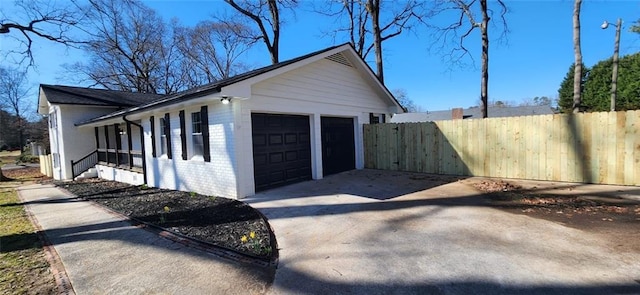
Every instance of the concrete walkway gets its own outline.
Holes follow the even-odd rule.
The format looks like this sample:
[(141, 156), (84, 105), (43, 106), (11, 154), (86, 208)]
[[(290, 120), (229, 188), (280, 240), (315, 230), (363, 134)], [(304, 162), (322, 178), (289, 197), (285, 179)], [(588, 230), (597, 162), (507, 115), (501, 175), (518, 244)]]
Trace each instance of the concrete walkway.
[(45, 233), (59, 255), (76, 294), (260, 294), (266, 291), (273, 275), (269, 269), (251, 265), (245, 265), (210, 254), (161, 237), (156, 234), (134, 226), (118, 215), (113, 214), (91, 202), (79, 201), (51, 185), (31, 185), (18, 188), (20, 197)]
[[(465, 181), (448, 180), (428, 175), (374, 170), (344, 172), (321, 180), (301, 183), (260, 193), (246, 201), (266, 215), (275, 232), (280, 248), (280, 262), (274, 283), (270, 290), (270, 294), (640, 294), (640, 253), (618, 253), (605, 238), (552, 222), (509, 213), (486, 207), (475, 189)], [(604, 188), (599, 195), (612, 191), (624, 194), (640, 194), (637, 188), (628, 188), (623, 192), (618, 188)]]

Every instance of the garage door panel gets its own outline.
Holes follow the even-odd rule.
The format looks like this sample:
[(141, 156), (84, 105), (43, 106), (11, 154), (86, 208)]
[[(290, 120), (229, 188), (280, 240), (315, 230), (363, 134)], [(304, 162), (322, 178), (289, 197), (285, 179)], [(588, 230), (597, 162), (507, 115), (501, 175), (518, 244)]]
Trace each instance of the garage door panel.
[(271, 153), (269, 156), (269, 164), (278, 164), (283, 162), (283, 153), (279, 152), (277, 153)]
[(283, 171), (276, 171), (278, 172), (274, 172), (270, 173), (268, 181), (270, 185), (276, 186), (280, 186), (286, 183), (285, 180), (285, 172)]
[(309, 120), (308, 116), (253, 113), (252, 118), (254, 168), (256, 192), (262, 190), (292, 183), (311, 179), (310, 132)]
[(269, 145), (280, 145), (283, 143), (282, 136), (281, 134), (269, 134)]
[(266, 136), (262, 134), (258, 135), (253, 135), (253, 145), (257, 147), (261, 147), (266, 146)]
[(289, 162), (298, 160), (298, 151), (287, 151), (285, 154), (285, 159), (288, 163)]
[(289, 145), (292, 144), (296, 144), (299, 142), (298, 139), (298, 134), (294, 133), (289, 133), (285, 134), (285, 144)]
[(258, 155), (254, 155), (254, 165), (263, 165), (268, 164), (267, 157), (267, 155), (265, 154), (256, 154)]

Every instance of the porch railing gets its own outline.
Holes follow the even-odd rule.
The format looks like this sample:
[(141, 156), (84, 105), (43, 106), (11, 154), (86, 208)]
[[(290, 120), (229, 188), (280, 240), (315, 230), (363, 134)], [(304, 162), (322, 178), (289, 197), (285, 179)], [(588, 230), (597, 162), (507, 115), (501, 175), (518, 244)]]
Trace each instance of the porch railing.
[(72, 175), (72, 179), (75, 179), (79, 175), (93, 167), (98, 163), (98, 151), (94, 150), (79, 160), (75, 161), (71, 159)]
[(137, 150), (132, 150), (102, 149), (97, 149), (98, 159), (98, 163), (103, 163), (107, 165), (130, 169), (131, 170), (138, 170), (142, 168), (142, 152)]

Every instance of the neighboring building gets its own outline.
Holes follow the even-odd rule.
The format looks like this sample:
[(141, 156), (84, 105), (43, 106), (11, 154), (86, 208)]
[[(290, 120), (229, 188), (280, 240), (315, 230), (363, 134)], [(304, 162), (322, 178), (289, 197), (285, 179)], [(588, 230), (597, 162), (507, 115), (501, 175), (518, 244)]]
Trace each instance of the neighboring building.
[[(425, 122), (446, 120), (459, 119), (473, 119), (482, 118), (480, 107), (474, 107), (465, 109), (457, 108), (450, 110), (416, 113), (408, 113), (398, 114), (392, 117), (390, 121), (392, 123)], [(505, 117), (511, 117), (535, 115), (540, 115), (553, 114), (554, 112), (550, 106), (521, 106), (515, 107), (497, 106), (488, 107), (488, 118)]]
[[(41, 85), (39, 113), (50, 114), (51, 145), (58, 155), (55, 179), (71, 179), (87, 168), (95, 165), (101, 178), (210, 195), (238, 198), (252, 195), (258, 191), (354, 169), (362, 169), (364, 165), (362, 125), (374, 121), (382, 122), (393, 114), (403, 112), (401, 106), (349, 44), (344, 44), (179, 93), (158, 97), (139, 94), (134, 98), (126, 96), (126, 105), (117, 98), (123, 92), (107, 91), (97, 97), (93, 96), (95, 89), (67, 88), (69, 97), (74, 98), (84, 91), (93, 93), (75, 103), (63, 99), (64, 95), (51, 91), (60, 86)], [(90, 105), (88, 96), (97, 102)], [(70, 167), (72, 161), (80, 163)]]

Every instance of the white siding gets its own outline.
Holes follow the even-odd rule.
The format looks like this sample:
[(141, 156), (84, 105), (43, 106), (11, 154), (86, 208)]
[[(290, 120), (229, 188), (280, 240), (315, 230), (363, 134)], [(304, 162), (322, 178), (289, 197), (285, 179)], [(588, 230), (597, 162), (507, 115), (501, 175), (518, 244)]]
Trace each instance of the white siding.
[(353, 112), (370, 112), (387, 113), (389, 108), (384, 98), (378, 96), (371, 87), (355, 68), (342, 65), (328, 60), (323, 59), (306, 66), (253, 85), (251, 98), (248, 102), (253, 108), (268, 107), (274, 108), (273, 103), (279, 104), (275, 108), (288, 107), (292, 109), (311, 111), (319, 110), (306, 108), (313, 107), (320, 108), (320, 112), (332, 113), (338, 110)]
[(312, 144), (311, 148), (312, 156), (312, 174), (314, 179), (322, 179), (322, 150), (320, 126), (320, 117), (325, 116), (354, 118), (354, 133), (356, 145), (356, 168), (361, 170), (364, 166), (364, 158), (362, 132), (362, 125), (369, 122), (369, 113), (377, 113), (388, 114), (390, 107), (387, 99), (379, 96), (355, 68), (324, 59), (305, 66), (255, 84), (251, 88), (251, 96), (249, 100), (239, 101), (234, 101), (233, 104), (239, 104), (237, 127), (238, 137), (235, 145), (239, 147), (238, 158), (252, 160), (238, 160), (242, 165), (239, 171), (239, 185), (238, 192), (241, 197), (253, 195), (255, 191), (252, 156), (251, 131), (251, 114), (256, 112), (309, 115), (310, 120)]
[[(231, 105), (223, 105), (218, 102), (208, 105), (209, 131), (210, 135), (209, 140), (211, 155), (211, 162), (206, 162), (200, 159), (192, 160), (188, 158), (182, 161), (182, 152), (180, 134), (179, 109), (170, 110), (172, 160), (159, 155), (160, 145), (160, 128), (158, 120), (164, 116), (164, 112), (153, 114), (156, 120), (155, 127), (156, 148), (159, 157), (153, 158), (152, 153), (151, 135), (149, 117), (142, 119), (144, 128), (145, 152), (147, 167), (147, 181), (149, 186), (186, 191), (191, 191), (203, 194), (233, 198), (237, 198), (236, 169), (235, 155), (233, 114)], [(190, 143), (190, 113), (198, 111), (201, 105), (184, 107), (186, 120), (187, 142)]]
[[(54, 169), (54, 179), (71, 179), (72, 175), (71, 165), (70, 160), (78, 160), (86, 155), (90, 152), (96, 149), (94, 127), (78, 127), (74, 124), (112, 112), (116, 109), (114, 108), (63, 105), (52, 105), (50, 108), (57, 112), (58, 122), (58, 127), (55, 133), (52, 137), (51, 146), (52, 153), (59, 153), (60, 161), (60, 169)], [(53, 133), (53, 130), (49, 130)]]

